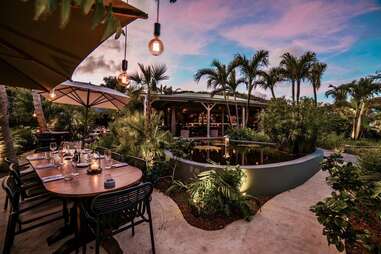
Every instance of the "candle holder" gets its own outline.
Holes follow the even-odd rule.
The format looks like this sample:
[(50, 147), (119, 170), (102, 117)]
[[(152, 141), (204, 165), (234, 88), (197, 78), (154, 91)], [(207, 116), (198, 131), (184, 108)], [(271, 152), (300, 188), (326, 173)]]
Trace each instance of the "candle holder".
[(98, 159), (92, 159), (88, 170), (87, 171), (88, 174), (92, 175), (96, 175), (101, 173), (102, 171), (101, 165), (100, 164), (100, 160)]

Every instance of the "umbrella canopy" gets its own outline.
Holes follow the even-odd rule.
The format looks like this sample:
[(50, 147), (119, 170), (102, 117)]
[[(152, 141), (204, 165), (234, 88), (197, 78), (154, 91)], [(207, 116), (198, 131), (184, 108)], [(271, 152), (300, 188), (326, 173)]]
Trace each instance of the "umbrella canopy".
[[(66, 80), (70, 80), (75, 69), (81, 62), (87, 56), (98, 46), (103, 42), (102, 39), (105, 29), (105, 24), (99, 24), (95, 29), (91, 29), (92, 25), (92, 18), (83, 14), (78, 6), (72, 6), (71, 16), (69, 22), (64, 29), (59, 29), (60, 21), (60, 15), (55, 13), (37, 21), (33, 20), (35, 8), (34, 7), (35, 1), (8, 0), (6, 1), (0, 1), (0, 84), (23, 87), (40, 90), (49, 90), (62, 82)], [(104, 0), (105, 4), (111, 2), (113, 6), (114, 15), (118, 18), (123, 26), (139, 18), (147, 18), (147, 14), (134, 7), (119, 0)]]
[[(128, 101), (128, 96), (116, 90), (105, 87), (94, 85), (88, 83), (72, 81), (67, 81), (55, 87), (51, 92), (41, 92), (41, 95), (50, 101), (57, 103), (73, 105), (83, 106), (87, 108), (94, 107), (94, 108), (111, 109), (120, 110), (127, 105)], [(50, 96), (54, 93), (54, 97)]]

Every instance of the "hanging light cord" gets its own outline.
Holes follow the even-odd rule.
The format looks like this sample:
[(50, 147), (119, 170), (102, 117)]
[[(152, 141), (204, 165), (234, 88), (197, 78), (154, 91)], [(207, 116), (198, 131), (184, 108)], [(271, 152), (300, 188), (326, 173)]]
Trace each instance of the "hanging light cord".
[(157, 2), (157, 23), (159, 23), (159, 10), (160, 0), (156, 0)]
[[(124, 55), (124, 60), (126, 60), (127, 48), (127, 24), (125, 27), (125, 40)], [(127, 5), (128, 4), (128, 0), (126, 0)]]

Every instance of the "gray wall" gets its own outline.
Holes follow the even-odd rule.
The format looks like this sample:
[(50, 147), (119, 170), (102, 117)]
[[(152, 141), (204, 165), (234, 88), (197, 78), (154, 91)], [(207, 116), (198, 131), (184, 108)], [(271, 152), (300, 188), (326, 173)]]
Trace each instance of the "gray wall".
[[(320, 170), (320, 163), (324, 157), (322, 149), (318, 149), (313, 153), (291, 161), (261, 165), (257, 165), (241, 166), (247, 176), (241, 189), (243, 191), (255, 196), (271, 196), (290, 189), (302, 184)], [(178, 158), (174, 158), (170, 152), (166, 150), (166, 153), (173, 161), (176, 168), (175, 171), (175, 177), (181, 180), (186, 181), (195, 176), (199, 173), (206, 170), (223, 168), (226, 166), (218, 165), (214, 165), (186, 160)]]

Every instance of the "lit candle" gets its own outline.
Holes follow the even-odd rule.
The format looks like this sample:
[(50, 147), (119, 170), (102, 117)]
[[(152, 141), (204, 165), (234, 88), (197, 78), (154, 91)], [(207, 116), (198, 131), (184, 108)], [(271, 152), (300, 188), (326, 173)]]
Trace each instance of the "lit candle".
[(92, 160), (90, 167), (91, 170), (94, 171), (99, 169), (99, 164), (98, 160)]

